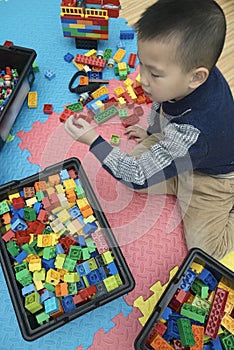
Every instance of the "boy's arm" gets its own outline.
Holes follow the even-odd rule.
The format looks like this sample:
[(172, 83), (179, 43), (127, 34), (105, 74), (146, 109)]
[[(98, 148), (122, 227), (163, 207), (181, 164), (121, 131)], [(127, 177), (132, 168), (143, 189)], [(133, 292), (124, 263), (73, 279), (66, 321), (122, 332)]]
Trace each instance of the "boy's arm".
[(154, 145), (139, 158), (125, 154), (118, 147), (113, 147), (97, 134), (90, 124), (83, 120), (78, 123), (84, 125), (79, 129), (73, 122), (71, 117), (65, 122), (65, 127), (69, 134), (75, 139), (86, 144), (90, 145), (90, 150), (99, 160), (104, 168), (114, 177), (129, 187), (136, 189), (143, 189), (163, 181), (185, 171), (191, 170), (207, 152), (207, 148), (205, 144), (200, 146), (192, 151), (193, 156), (196, 154), (193, 160), (193, 165), (190, 156), (190, 150), (196, 143), (200, 134), (199, 130), (192, 126), (184, 124), (180, 125), (176, 124), (169, 124), (164, 130), (164, 136), (161, 141)]

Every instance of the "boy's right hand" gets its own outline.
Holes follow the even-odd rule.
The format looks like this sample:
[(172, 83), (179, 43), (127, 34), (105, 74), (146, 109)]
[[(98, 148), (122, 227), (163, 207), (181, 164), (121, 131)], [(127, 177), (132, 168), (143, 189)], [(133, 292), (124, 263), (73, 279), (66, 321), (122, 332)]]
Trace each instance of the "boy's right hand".
[(75, 117), (77, 116), (73, 115), (66, 120), (65, 125), (65, 129), (68, 134), (75, 140), (78, 141), (87, 145), (91, 145), (99, 136), (99, 135), (92, 126), (88, 122), (81, 118), (77, 118)]
[(133, 137), (137, 143), (139, 143), (143, 141), (148, 135), (146, 129), (138, 125), (134, 125), (126, 128), (125, 133), (126, 134), (128, 134), (128, 139), (132, 138)]

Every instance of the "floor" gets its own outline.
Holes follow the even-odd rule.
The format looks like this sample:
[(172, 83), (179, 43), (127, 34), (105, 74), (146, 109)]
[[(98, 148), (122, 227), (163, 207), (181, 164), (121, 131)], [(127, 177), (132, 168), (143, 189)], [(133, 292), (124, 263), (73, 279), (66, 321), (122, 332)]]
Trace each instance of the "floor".
[[(37, 53), (36, 61), (40, 70), (31, 90), (38, 92), (38, 108), (29, 110), (25, 103), (11, 131), (11, 136), (0, 152), (1, 172), (0, 185), (15, 179), (24, 178), (66, 158), (76, 156), (81, 160), (94, 190), (111, 226), (136, 282), (136, 287), (131, 293), (85, 315), (32, 343), (23, 340), (19, 330), (2, 271), (0, 268), (0, 285), (1, 311), (0, 316), (1, 338), (5, 350), (38, 350), (43, 348), (47, 350), (108, 350), (112, 348), (116, 350), (133, 349), (134, 340), (144, 324), (155, 303), (187, 254), (179, 212), (173, 196), (154, 196), (149, 200), (147, 196), (133, 193), (118, 183), (102, 170), (96, 160), (90, 155), (86, 146), (75, 144), (65, 133), (59, 119), (59, 115), (66, 104), (77, 102), (77, 96), (69, 92), (68, 84), (76, 69), (73, 65), (64, 61), (63, 57), (68, 52), (74, 54), (78, 53), (73, 40), (64, 38), (61, 31), (59, 0), (55, 1), (8, 0), (0, 2), (1, 23), (0, 44), (10, 39), (16, 45), (35, 49)], [(131, 25), (143, 8), (141, 4), (137, 10), (134, 0), (122, 0), (121, 18), (110, 20), (109, 41), (100, 43), (100, 48), (111, 48), (116, 51), (116, 45), (119, 41), (119, 30), (127, 27), (127, 19)], [(98, 127), (98, 131), (108, 140), (113, 132), (121, 136), (121, 148), (127, 152), (134, 146), (134, 142), (127, 140), (118, 119), (114, 119)], [(233, 84), (233, 68), (230, 64), (230, 56), (233, 49), (227, 42), (224, 57), (220, 62), (227, 73), (228, 80)], [(120, 84), (111, 70), (105, 70), (104, 77), (110, 80), (109, 89), (111, 96), (114, 88)], [(233, 30), (233, 5), (229, 6), (227, 1), (221, 1), (229, 15), (229, 39)], [(127, 53), (136, 53), (136, 38), (125, 41)], [(53, 103), (54, 112), (49, 117), (42, 112), (44, 103)], [(55, 79), (49, 81), (43, 75), (48, 69), (56, 73)], [(222, 262), (234, 270), (233, 256), (229, 256)], [(145, 125), (149, 106), (145, 107), (141, 123)], [(130, 77), (135, 80), (139, 67), (131, 71)], [(145, 7), (153, 1), (144, 1)]]

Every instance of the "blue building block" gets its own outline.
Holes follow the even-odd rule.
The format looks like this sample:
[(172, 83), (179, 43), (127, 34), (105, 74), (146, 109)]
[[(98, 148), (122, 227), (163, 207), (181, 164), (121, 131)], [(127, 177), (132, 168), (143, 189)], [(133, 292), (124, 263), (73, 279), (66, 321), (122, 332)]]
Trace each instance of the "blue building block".
[(48, 290), (44, 290), (46, 291), (42, 294), (41, 294), (40, 298), (40, 302), (42, 305), (45, 301), (46, 300), (51, 298), (55, 296), (55, 293), (52, 292)]
[(104, 267), (99, 267), (98, 270), (100, 277), (101, 275), (101, 280), (103, 280), (107, 277)]
[(14, 256), (14, 260), (18, 262), (19, 263), (21, 263), (28, 255), (26, 251), (22, 250), (15, 258)]
[(87, 223), (82, 229), (82, 230), (85, 235), (94, 233), (96, 231), (98, 227), (96, 223), (94, 222), (90, 222), (92, 223)]
[(223, 348), (221, 344), (220, 338), (218, 337), (215, 339), (211, 339), (212, 349), (213, 350), (222, 350)]
[(77, 237), (79, 245), (82, 247), (86, 246), (86, 244), (85, 237), (81, 235), (77, 235), (79, 236)]
[(102, 296), (108, 294), (107, 290), (104, 283), (102, 282), (104, 281), (101, 281), (95, 285), (96, 289), (96, 297)]
[(86, 74), (88, 74), (88, 78), (90, 79), (94, 79), (93, 80), (95, 79), (98, 80), (103, 79), (103, 75), (102, 72), (90, 71)]
[(203, 270), (199, 275), (200, 280), (209, 287), (209, 289), (213, 291), (216, 287), (218, 285), (218, 281), (217, 280), (213, 275), (211, 272), (206, 269), (203, 269)]
[(179, 287), (179, 289), (181, 289), (185, 291), (186, 292), (188, 292), (189, 291), (191, 286), (196, 278), (196, 273), (190, 269), (189, 269), (183, 279)]
[(92, 271), (86, 275), (86, 277), (90, 286), (93, 285), (94, 285), (99, 282), (102, 281), (101, 277), (98, 271), (99, 270), (94, 270)]
[(108, 100), (109, 99), (109, 95), (107, 94), (105, 94), (87, 103), (86, 106), (89, 110), (90, 109), (92, 104), (98, 101), (100, 101), (104, 102)]
[(114, 262), (109, 263), (111, 264), (106, 265), (106, 266), (108, 270), (110, 275), (114, 275), (119, 273), (119, 272)]
[(76, 284), (77, 286), (77, 290), (81, 290), (85, 288), (85, 285), (83, 280), (81, 276), (79, 283), (78, 281)]
[(46, 270), (46, 271), (50, 269), (55, 269), (55, 264), (54, 266), (55, 259), (46, 260), (44, 257), (42, 260), (42, 268), (43, 266)]
[(22, 288), (21, 293), (22, 291), (22, 296), (26, 297), (25, 296), (30, 294), (37, 291), (36, 290), (36, 289), (33, 283), (30, 284)]
[(11, 228), (14, 232), (20, 230), (26, 230), (28, 226), (25, 221), (19, 218), (18, 218), (13, 222), (11, 222)]
[(166, 307), (162, 315), (161, 316), (162, 319), (164, 320), (168, 320), (169, 318), (172, 314), (172, 310), (168, 307)]
[(64, 250), (61, 244), (60, 243), (56, 244), (55, 248), (56, 246), (56, 255), (61, 254), (65, 253), (64, 252)]
[(47, 70), (45, 73), (45, 77), (49, 80), (53, 80), (51, 79), (55, 78), (55, 73), (50, 70)]
[(69, 215), (70, 215), (73, 220), (77, 218), (81, 215), (81, 213), (78, 207), (76, 206), (74, 206), (68, 210)]
[(58, 311), (59, 311), (59, 306), (57, 297), (52, 297), (44, 301), (44, 306), (46, 314), (50, 314), (55, 312)]
[(71, 311), (76, 308), (76, 304), (75, 306), (72, 296), (65, 296), (61, 301), (64, 311), (64, 312), (68, 312)]
[(70, 54), (72, 53), (68, 53), (64, 56), (64, 60), (69, 63), (71, 63), (74, 58), (74, 55)]
[(134, 30), (132, 29), (128, 29), (130, 30), (120, 30), (120, 39), (123, 40), (133, 40), (134, 38)]
[(65, 169), (64, 169), (60, 171), (60, 177), (62, 183), (64, 180), (70, 179), (70, 177), (68, 171)]
[(42, 203), (38, 202), (35, 202), (33, 206), (33, 208), (36, 212), (36, 214), (39, 214), (40, 210), (42, 207)]
[(91, 271), (89, 265), (87, 261), (84, 262), (76, 266), (76, 270), (79, 275), (82, 276), (86, 275)]
[(124, 43), (121, 41), (119, 41), (116, 46), (117, 49), (121, 49), (125, 50), (125, 48), (126, 48)]

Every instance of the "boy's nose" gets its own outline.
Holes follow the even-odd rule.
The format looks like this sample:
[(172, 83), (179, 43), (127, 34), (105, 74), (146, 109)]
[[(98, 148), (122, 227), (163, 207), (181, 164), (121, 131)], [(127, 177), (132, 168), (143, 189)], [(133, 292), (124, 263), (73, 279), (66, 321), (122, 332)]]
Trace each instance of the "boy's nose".
[(145, 85), (145, 87), (149, 86), (149, 84), (148, 80), (146, 76), (146, 74), (142, 68), (140, 71), (140, 81), (143, 88), (144, 88)]

